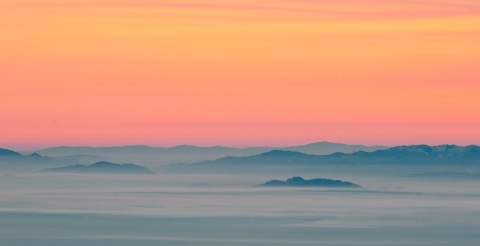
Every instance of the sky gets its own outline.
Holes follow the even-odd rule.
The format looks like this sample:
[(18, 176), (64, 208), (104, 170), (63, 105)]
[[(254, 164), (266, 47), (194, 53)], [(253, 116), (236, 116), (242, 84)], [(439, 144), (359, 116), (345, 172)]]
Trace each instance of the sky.
[(237, 146), (284, 146), (326, 141), (372, 145), (429, 144), (480, 144), (480, 2), (476, 0), (224, 0), (183, 1), (144, 0), (0, 0), (0, 147), (24, 150), (62, 145), (79, 146), (110, 146), (140, 144), (155, 146), (171, 146), (180, 144)]

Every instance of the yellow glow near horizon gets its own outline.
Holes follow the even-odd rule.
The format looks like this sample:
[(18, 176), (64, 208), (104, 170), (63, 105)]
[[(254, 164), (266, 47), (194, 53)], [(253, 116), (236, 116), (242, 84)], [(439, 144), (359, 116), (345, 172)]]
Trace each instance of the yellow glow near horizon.
[(239, 145), (297, 143), (322, 140), (378, 144), (427, 142), (477, 143), (480, 136), (480, 116), (476, 109), (480, 104), (480, 6), (476, 1), (428, 0), (415, 2), (366, 0), (274, 1), (270, 0), (222, 1), (65, 1), (0, 1), (0, 103), (2, 144), (30, 145), (71, 144), (109, 145), (135, 143), (162, 145), (185, 143)]

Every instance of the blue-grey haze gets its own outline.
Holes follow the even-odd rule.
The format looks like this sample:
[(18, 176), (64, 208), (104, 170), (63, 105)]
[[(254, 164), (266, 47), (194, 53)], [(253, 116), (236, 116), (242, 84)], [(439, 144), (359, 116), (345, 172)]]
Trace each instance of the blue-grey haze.
[[(202, 245), (217, 246), (246, 245), (469, 245), (477, 245), (480, 240), (480, 179), (427, 179), (405, 176), (412, 170), (399, 167), (377, 168), (356, 167), (330, 168), (262, 173), (222, 174), (86, 175), (60, 174), (4, 174), (0, 176), (0, 245), (11, 246), (37, 246), (90, 245), (97, 246)], [(363, 188), (271, 188), (254, 186), (272, 179), (285, 179), (294, 175), (300, 175), (305, 178), (336, 178), (360, 184)]]
[[(480, 238), (480, 146), (402, 146), (384, 150), (322, 156), (295, 152), (298, 148), (315, 152), (330, 151), (337, 148), (354, 149), (363, 147), (320, 143), (262, 153), (265, 149), (200, 148), (189, 146), (181, 146), (167, 149), (136, 146), (121, 148), (62, 148), (47, 150), (58, 155), (51, 157), (37, 155), (27, 156), (0, 148), (0, 246), (53, 246), (74, 245), (112, 246), (133, 245), (138, 246), (161, 245), (204, 246), (262, 245), (478, 245)], [(73, 167), (83, 169), (94, 162), (115, 160), (120, 164), (131, 162), (123, 157), (131, 158), (133, 164), (142, 164), (158, 173), (146, 175), (127, 174), (118, 171), (93, 169), (81, 174), (39, 172), (49, 168)], [(270, 180), (285, 180), (298, 175), (306, 179), (330, 179), (347, 181), (362, 186), (357, 188), (287, 187), (257, 187)], [(178, 157), (184, 157), (192, 161), (213, 160), (192, 164), (165, 166), (165, 164), (179, 161)], [(234, 152), (245, 157), (225, 157)], [(125, 167), (112, 163), (108, 163), (107, 167)]]

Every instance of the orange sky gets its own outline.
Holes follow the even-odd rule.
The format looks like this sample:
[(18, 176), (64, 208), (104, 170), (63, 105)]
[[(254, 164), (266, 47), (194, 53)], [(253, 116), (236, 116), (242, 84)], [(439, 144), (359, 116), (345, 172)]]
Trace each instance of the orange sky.
[(386, 145), (428, 143), (480, 144), (480, 2), (476, 0), (423, 0), (415, 1), (393, 0), (205, 0), (201, 1), (125, 0), (30, 0), (0, 0), (0, 148), (31, 149), (59, 145), (85, 145), (96, 146), (138, 144), (165, 146), (180, 144), (241, 146), (258, 145), (282, 146), (320, 141)]

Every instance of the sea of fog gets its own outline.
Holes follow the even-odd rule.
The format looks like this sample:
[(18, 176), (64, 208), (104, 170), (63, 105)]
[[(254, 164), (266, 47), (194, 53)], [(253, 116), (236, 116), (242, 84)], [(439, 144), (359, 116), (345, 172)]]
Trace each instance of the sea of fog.
[(135, 175), (6, 174), (0, 174), (0, 245), (5, 246), (57, 246), (162, 245), (206, 245), (210, 246), (255, 245), (480, 245), (480, 180), (448, 180), (415, 178), (395, 175), (390, 176), (323, 173), (306, 172), (301, 175), (305, 178), (327, 178), (342, 179), (359, 184), (363, 187), (356, 189), (334, 188), (268, 188), (255, 186), (271, 179), (286, 179), (294, 174), (171, 174)]

